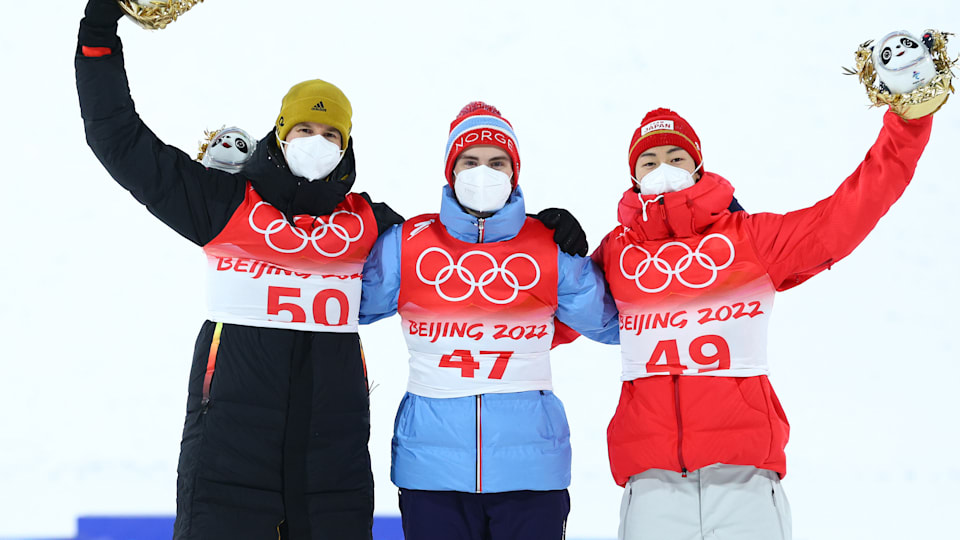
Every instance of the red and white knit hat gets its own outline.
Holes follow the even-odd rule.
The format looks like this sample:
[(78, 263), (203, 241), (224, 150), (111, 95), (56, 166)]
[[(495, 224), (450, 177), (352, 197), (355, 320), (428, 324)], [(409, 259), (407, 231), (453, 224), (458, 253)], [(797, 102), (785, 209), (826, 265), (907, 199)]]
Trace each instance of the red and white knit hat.
[(629, 149), (629, 159), (630, 175), (634, 175), (637, 159), (646, 150), (653, 147), (669, 145), (682, 148), (690, 154), (698, 167), (702, 162), (702, 156), (699, 138), (688, 122), (671, 110), (663, 108), (659, 108), (647, 113), (641, 124), (632, 137)]
[(475, 101), (465, 105), (451, 125), (445, 153), (445, 176), (449, 184), (453, 187), (453, 168), (460, 153), (472, 146), (489, 145), (501, 148), (511, 157), (513, 169), (512, 185), (516, 187), (520, 168), (517, 138), (510, 123), (504, 119), (496, 108), (481, 101)]

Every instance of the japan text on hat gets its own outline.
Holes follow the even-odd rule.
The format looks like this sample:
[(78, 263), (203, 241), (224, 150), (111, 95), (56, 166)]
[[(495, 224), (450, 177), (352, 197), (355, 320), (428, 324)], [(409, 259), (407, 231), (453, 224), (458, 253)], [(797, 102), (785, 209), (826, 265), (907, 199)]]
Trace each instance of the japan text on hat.
[(502, 117), (499, 111), (494, 107), (479, 101), (475, 101), (468, 104), (461, 110), (456, 119), (452, 122), (445, 152), (445, 175), (449, 184), (453, 185), (453, 171), (457, 158), (463, 151), (472, 146), (489, 145), (498, 147), (505, 151), (511, 158), (513, 170), (512, 184), (516, 186), (520, 168), (517, 138), (510, 123)]
[(338, 87), (322, 80), (316, 79), (302, 82), (292, 87), (283, 99), (281, 109), (276, 122), (277, 138), (284, 141), (286, 136), (295, 125), (304, 122), (314, 122), (332, 126), (341, 133), (341, 149), (346, 149), (351, 129), (352, 108), (348, 99)]
[(633, 135), (629, 149), (629, 164), (631, 177), (634, 173), (638, 157), (647, 149), (659, 146), (677, 146), (688, 152), (698, 166), (702, 163), (702, 158), (699, 138), (688, 122), (670, 109), (660, 108), (649, 112), (644, 118), (640, 126)]

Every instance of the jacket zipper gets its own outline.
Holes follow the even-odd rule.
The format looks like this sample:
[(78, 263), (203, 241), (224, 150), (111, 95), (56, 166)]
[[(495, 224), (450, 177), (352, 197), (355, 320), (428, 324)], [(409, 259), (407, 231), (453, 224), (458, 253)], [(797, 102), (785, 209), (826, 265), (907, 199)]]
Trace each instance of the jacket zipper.
[(678, 439), (678, 448), (677, 446), (678, 459), (681, 469), (682, 477), (686, 478), (688, 473), (683, 454), (683, 428), (680, 402), (679, 375), (672, 375), (675, 393), (675, 409), (677, 421)]
[[(477, 452), (476, 471), (476, 493), (482, 493), (482, 430), (481, 415), (482, 395), (476, 395), (476, 448)], [(478, 218), (478, 243), (483, 243), (484, 239), (484, 228), (485, 218)]]
[(205, 414), (209, 408), (210, 404), (210, 393), (212, 385), (212, 381), (215, 371), (217, 356), (221, 340), (221, 335), (223, 326), (223, 322), (217, 322), (213, 334), (208, 355), (208, 360), (204, 376), (202, 389), (201, 414)]
[(665, 201), (662, 197), (659, 201), (660, 213), (666, 227), (667, 227), (670, 237), (675, 237), (676, 234), (669, 222), (665, 208)]
[(476, 474), (476, 493), (482, 493), (482, 441), (481, 414), (482, 396), (477, 394), (476, 399), (476, 437), (477, 451)]

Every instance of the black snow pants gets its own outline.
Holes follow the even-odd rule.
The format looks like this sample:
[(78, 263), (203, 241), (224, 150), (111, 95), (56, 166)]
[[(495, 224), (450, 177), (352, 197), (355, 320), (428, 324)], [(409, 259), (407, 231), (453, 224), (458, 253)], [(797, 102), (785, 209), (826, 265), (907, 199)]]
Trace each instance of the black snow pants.
[(175, 540), (267, 540), (371, 540), (373, 508), (373, 482), (367, 445), (369, 438), (369, 398), (360, 341), (356, 333), (321, 333), (220, 324), (206, 321), (198, 337), (190, 376), (188, 400), (178, 471)]

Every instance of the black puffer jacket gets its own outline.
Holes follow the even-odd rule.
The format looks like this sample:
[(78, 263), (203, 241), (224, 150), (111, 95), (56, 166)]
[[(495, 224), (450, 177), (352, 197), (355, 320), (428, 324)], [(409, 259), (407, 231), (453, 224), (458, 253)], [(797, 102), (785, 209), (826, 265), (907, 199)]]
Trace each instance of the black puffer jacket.
[[(207, 320), (198, 335), (193, 361), (178, 474), (176, 539), (294, 538), (371, 539), (373, 483), (367, 446), (369, 435), (369, 403), (360, 343), (357, 333), (310, 332), (213, 323)], [(79, 46), (76, 63), (77, 86), (88, 144), (112, 177), (158, 218), (194, 244), (204, 246), (221, 232), (243, 200), (248, 179), (255, 186), (266, 186), (259, 195), (286, 213), (303, 213), (310, 208), (332, 209), (348, 191), (333, 193), (306, 192), (286, 168), (270, 135), (264, 140), (244, 173), (232, 174), (205, 168), (181, 151), (160, 141), (137, 115), (128, 88), (120, 42), (109, 53), (98, 57), (86, 57)], [(384, 204), (372, 204), (380, 232), (403, 220)], [(352, 183), (355, 173), (351, 149), (333, 176)], [(207, 374), (210, 357), (215, 356), (215, 372)], [(209, 381), (208, 396), (203, 395), (205, 375)]]

